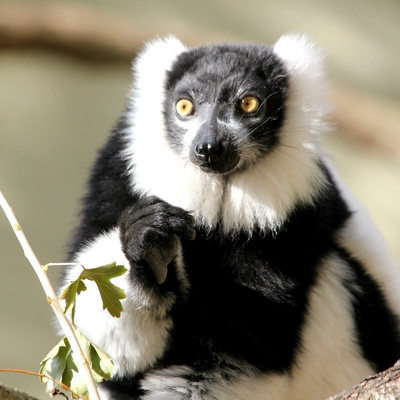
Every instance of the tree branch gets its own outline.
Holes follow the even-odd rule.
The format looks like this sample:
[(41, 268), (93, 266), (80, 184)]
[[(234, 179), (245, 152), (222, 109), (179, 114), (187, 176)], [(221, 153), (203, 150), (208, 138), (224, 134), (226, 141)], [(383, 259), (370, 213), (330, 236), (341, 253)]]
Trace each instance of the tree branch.
[(75, 3), (71, 4), (67, 2), (55, 4), (35, 5), (19, 4), (13, 0), (0, 2), (0, 48), (42, 47), (67, 53), (89, 61), (131, 61), (138, 50), (146, 40), (152, 39), (158, 35), (170, 35), (172, 22), (174, 34), (185, 39), (187, 44), (198, 44), (200, 36), (204, 42), (219, 40), (226, 40), (227, 36), (216, 31), (196, 32), (196, 28), (183, 22), (167, 21), (157, 24), (157, 30), (151, 25), (147, 25), (137, 19), (127, 19), (118, 17), (110, 12), (101, 12), (98, 7)]
[[(65, 390), (73, 395), (75, 398), (80, 399), (80, 396), (76, 393), (74, 392), (68, 387), (63, 383), (55, 379), (50, 376), (43, 374), (25, 370), (17, 369), (6, 369), (0, 368), (0, 373), (17, 373), (35, 376), (42, 378), (44, 378), (52, 381)], [(0, 396), (0, 399), (4, 400), (3, 397)]]
[(39, 279), (46, 295), (47, 300), (54, 312), (70, 344), (78, 363), (78, 368), (84, 379), (89, 393), (90, 400), (100, 400), (96, 385), (90, 370), (88, 362), (81, 348), (72, 326), (66, 317), (58, 301), (57, 297), (45, 271), (45, 268), (40, 264), (21, 228), (21, 227), (15, 216), (11, 207), (6, 200), (0, 190), (0, 206), (4, 211), (24, 252), (25, 256), (31, 264)]
[(366, 378), (358, 384), (338, 394), (331, 397), (326, 400), (349, 400), (353, 399), (362, 400), (400, 400), (400, 362), (397, 362), (394, 366), (376, 375)]
[(134, 23), (128, 23), (101, 13), (95, 8), (76, 3), (72, 5), (65, 3), (30, 6), (13, 2), (1, 2), (0, 7), (0, 47), (6, 48), (25, 47), (42, 47), (69, 53), (88, 60), (104, 61), (127, 60), (131, 59), (142, 43), (146, 30)]

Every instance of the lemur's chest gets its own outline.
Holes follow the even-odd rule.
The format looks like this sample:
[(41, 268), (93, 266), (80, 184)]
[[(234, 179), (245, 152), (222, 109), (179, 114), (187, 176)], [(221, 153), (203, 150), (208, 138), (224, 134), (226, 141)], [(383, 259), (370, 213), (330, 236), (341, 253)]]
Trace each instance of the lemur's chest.
[[(286, 240), (267, 236), (250, 238), (238, 236), (234, 239), (223, 239), (217, 234), (200, 232), (194, 241), (183, 243), (183, 259), (189, 284), (188, 298), (173, 309), (174, 333), (171, 349), (167, 356), (172, 358), (175, 363), (190, 364), (194, 353), (202, 360), (222, 360), (230, 366), (230, 360), (225, 360), (226, 354), (230, 354), (234, 360), (243, 360), (263, 370), (273, 370), (278, 371), (291, 365), (297, 348), (300, 342), (300, 332), (305, 320), (307, 299), (315, 284), (318, 266), (315, 258), (313, 262), (304, 262), (304, 268), (295, 261), (295, 255), (284, 249)], [(193, 354), (188, 354), (187, 348), (192, 350)]]
[(294, 226), (294, 232), (285, 231), (277, 235), (271, 233), (260, 235), (256, 233), (250, 238), (245, 234), (227, 238), (217, 232), (208, 232), (200, 231), (194, 241), (184, 241), (183, 246), (184, 265), (193, 289), (204, 292), (208, 296), (214, 291), (219, 295), (222, 291), (226, 291), (228, 295), (237, 296), (239, 291), (251, 291), (267, 299), (275, 301), (287, 300), (307, 291), (310, 285), (314, 282), (318, 267), (319, 260), (324, 256), (324, 250), (322, 246), (312, 242), (313, 234), (307, 232), (302, 236), (297, 233)]

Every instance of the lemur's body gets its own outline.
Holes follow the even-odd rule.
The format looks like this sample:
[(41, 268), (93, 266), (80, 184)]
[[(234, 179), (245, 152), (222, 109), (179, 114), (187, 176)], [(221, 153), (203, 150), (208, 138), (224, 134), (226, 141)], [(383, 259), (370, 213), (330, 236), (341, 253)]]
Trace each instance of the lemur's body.
[[(328, 164), (318, 145), (318, 134), (325, 130), (322, 80), (319, 57), (314, 48), (303, 39), (284, 37), (271, 50), (261, 46), (239, 45), (209, 46), (188, 51), (175, 39), (153, 43), (140, 55), (136, 64), (136, 80), (128, 108), (99, 156), (93, 169), (80, 223), (71, 248), (71, 257), (89, 268), (115, 261), (130, 269), (126, 275), (114, 281), (128, 293), (120, 319), (112, 319), (95, 300), (95, 291), (88, 290), (80, 296), (75, 321), (84, 333), (113, 357), (118, 371), (118, 377), (102, 386), (105, 398), (120, 399), (274, 399), (322, 399), (354, 383), (375, 371), (390, 367), (400, 356), (399, 316), (400, 312), (400, 286), (396, 267), (387, 255), (366, 214), (352, 199)], [(67, 273), (66, 282), (76, 276), (78, 270), (72, 266)]]

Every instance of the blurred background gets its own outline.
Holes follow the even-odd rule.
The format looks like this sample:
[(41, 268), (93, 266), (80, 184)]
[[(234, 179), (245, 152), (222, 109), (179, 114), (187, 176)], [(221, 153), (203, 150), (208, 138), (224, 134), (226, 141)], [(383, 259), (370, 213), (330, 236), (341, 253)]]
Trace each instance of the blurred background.
[[(153, 37), (174, 34), (189, 45), (221, 41), (248, 41), (272, 45), (282, 34), (296, 32), (307, 34), (325, 50), (328, 75), (332, 86), (332, 101), (336, 108), (332, 115), (337, 130), (324, 138), (325, 148), (350, 188), (367, 208), (381, 231), (394, 257), (400, 262), (400, 4), (397, 0), (327, 0), (322, 2), (315, 0), (204, 0), (200, 1), (158, 0), (87, 0), (83, 1), (29, 0), (0, 0), (0, 188), (12, 206), (33, 248), (42, 264), (64, 261), (65, 246), (73, 226), (90, 164), (124, 106), (131, 79), (131, 60), (144, 41)], [(57, 342), (52, 314), (35, 274), (25, 258), (2, 211), (0, 211), (0, 368), (16, 368), (38, 371), (40, 361)], [(0, 381), (43, 399), (48, 398), (37, 378), (21, 375), (0, 373)], [(56, 286), (59, 269), (53, 268), (48, 273)]]

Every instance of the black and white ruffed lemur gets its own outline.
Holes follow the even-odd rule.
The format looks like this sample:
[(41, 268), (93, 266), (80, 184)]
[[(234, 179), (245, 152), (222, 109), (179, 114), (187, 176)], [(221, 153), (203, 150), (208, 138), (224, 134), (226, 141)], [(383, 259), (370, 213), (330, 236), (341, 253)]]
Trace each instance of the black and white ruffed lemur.
[[(149, 43), (134, 63), (134, 81), (127, 107), (93, 166), (79, 224), (70, 246), (69, 259), (91, 269), (114, 261), (127, 267), (128, 273), (112, 281), (126, 291), (121, 318), (112, 318), (101, 306), (96, 289), (91, 286), (79, 296), (75, 320), (81, 331), (113, 357), (118, 375), (100, 386), (103, 399), (306, 400), (324, 399), (373, 373), (391, 367), (400, 356), (400, 283), (398, 271), (364, 209), (349, 194), (320, 148), (319, 137), (328, 129), (322, 57), (317, 48), (303, 37), (283, 36), (273, 47), (245, 44), (209, 45), (188, 49), (174, 37)], [(63, 277), (63, 287), (81, 272), (80, 267), (70, 266)]]

